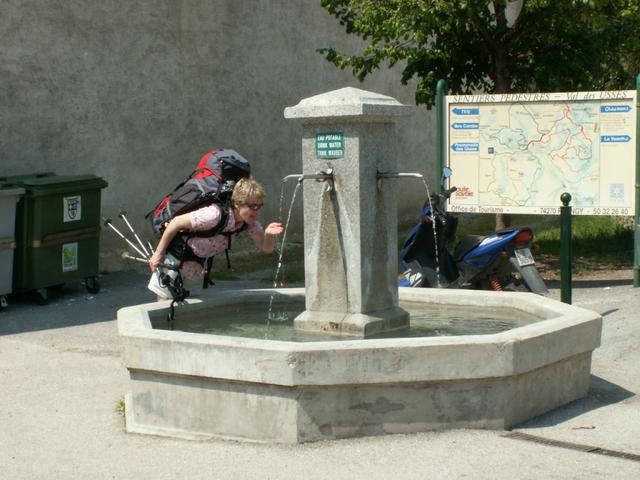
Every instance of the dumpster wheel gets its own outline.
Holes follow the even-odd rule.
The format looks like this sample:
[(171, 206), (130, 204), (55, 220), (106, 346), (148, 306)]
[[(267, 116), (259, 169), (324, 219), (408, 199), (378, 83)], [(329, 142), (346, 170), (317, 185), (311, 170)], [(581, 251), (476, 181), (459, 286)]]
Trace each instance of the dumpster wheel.
[(98, 281), (97, 277), (87, 277), (85, 280), (86, 288), (89, 293), (93, 294), (97, 294), (100, 290), (100, 285)]
[(41, 288), (35, 290), (36, 296), (36, 300), (39, 305), (47, 305), (49, 302), (48, 293), (47, 288)]

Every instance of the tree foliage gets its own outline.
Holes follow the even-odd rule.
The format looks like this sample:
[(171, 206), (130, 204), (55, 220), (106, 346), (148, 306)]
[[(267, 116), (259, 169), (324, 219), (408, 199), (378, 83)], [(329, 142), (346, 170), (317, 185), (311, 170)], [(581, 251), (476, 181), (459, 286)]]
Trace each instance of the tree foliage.
[(444, 77), (450, 90), (456, 94), (623, 89), (633, 89), (640, 64), (640, 46), (637, 41), (640, 31), (640, 8), (637, 0), (321, 0), (322, 6), (339, 20), (349, 34), (357, 35), (364, 40), (364, 47), (360, 53), (343, 53), (329, 47), (318, 50), (330, 61), (342, 69), (350, 68), (360, 81), (382, 65), (401, 65), (403, 85), (412, 79), (417, 78), (416, 102), (434, 106), (436, 81)]

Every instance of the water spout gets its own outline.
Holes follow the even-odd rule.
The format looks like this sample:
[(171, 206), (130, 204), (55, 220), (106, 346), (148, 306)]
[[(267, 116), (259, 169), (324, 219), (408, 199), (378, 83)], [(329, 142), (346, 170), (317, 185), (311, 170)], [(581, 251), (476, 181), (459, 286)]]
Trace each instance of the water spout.
[(410, 173), (388, 172), (378, 172), (377, 174), (377, 178), (379, 179), (392, 178), (416, 178), (423, 179), (423, 175), (422, 175), (418, 173)]
[(292, 179), (296, 179), (298, 183), (300, 183), (304, 180), (304, 176), (301, 174), (291, 174), (293, 175), (288, 175), (284, 177), (283, 176), (282, 182), (284, 183)]
[(325, 171), (321, 171), (314, 174), (294, 174), (286, 176), (282, 179), (283, 183), (295, 178), (298, 183), (301, 183), (305, 180), (315, 180), (319, 182), (328, 181), (329, 184), (326, 191), (334, 191), (334, 182), (335, 178), (334, 175), (333, 170), (334, 169), (330, 168)]
[(421, 179), (426, 186), (426, 183), (422, 174), (416, 173), (411, 173), (389, 172), (383, 172), (377, 171), (377, 186), (380, 191), (382, 187), (381, 183), (383, 179), (408, 178), (416, 178)]
[[(427, 201), (429, 205), (431, 214), (431, 224), (433, 228), (434, 244), (438, 245), (437, 233), (435, 226), (435, 214), (428, 185), (422, 174), (414, 173), (384, 172), (377, 172), (377, 185), (379, 190), (381, 190), (381, 183), (383, 179), (392, 178), (416, 178), (421, 179), (425, 187), (427, 195)], [(438, 287), (441, 288), (440, 277), (440, 260), (437, 247), (435, 251), (436, 278)]]

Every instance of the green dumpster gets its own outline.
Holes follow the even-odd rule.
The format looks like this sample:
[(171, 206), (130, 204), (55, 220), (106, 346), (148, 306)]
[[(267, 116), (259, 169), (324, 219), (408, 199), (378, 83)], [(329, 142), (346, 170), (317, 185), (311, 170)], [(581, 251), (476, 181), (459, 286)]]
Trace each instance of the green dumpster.
[(29, 176), (9, 177), (8, 180), (24, 186), (25, 194), (17, 209), (16, 228), (17, 247), (14, 261), (13, 291), (36, 290), (43, 303), (47, 301), (47, 287), (84, 279), (89, 293), (97, 293), (100, 289), (97, 281), (99, 252), (101, 191), (108, 183), (95, 175), (67, 176), (44, 175), (39, 177)]
[(0, 185), (0, 220), (0, 309), (4, 309), (7, 306), (6, 295), (13, 292), (12, 281), (14, 250), (16, 245), (15, 238), (15, 227), (16, 205), (25, 192), (23, 188), (7, 187)]

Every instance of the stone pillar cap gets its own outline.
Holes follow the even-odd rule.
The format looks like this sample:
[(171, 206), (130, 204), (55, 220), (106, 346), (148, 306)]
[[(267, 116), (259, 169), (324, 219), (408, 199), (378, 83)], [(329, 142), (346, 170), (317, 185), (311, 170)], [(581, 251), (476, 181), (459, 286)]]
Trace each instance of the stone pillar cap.
[(295, 106), (285, 108), (284, 117), (288, 119), (317, 119), (353, 117), (376, 119), (380, 120), (386, 118), (392, 120), (396, 117), (412, 114), (415, 107), (402, 104), (394, 98), (380, 94), (351, 87), (347, 87), (310, 97), (302, 100)]

